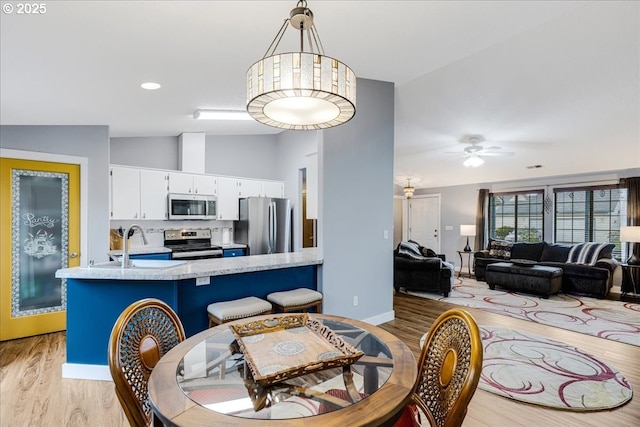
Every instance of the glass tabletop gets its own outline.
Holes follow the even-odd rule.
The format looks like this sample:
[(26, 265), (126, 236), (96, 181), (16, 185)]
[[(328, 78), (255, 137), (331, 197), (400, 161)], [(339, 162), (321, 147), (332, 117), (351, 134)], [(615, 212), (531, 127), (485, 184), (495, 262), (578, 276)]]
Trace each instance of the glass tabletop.
[(393, 365), (392, 354), (387, 345), (374, 335), (356, 326), (322, 318), (322, 323), (351, 345), (365, 354), (354, 363), (341, 367), (321, 370), (281, 381), (271, 385), (263, 386), (254, 381), (234, 334), (230, 329), (223, 329), (200, 342), (186, 353), (178, 365), (176, 375), (178, 386), (187, 397), (197, 404), (218, 413), (244, 418), (261, 419), (285, 419), (305, 417), (331, 412), (358, 402), (376, 392), (391, 376)]

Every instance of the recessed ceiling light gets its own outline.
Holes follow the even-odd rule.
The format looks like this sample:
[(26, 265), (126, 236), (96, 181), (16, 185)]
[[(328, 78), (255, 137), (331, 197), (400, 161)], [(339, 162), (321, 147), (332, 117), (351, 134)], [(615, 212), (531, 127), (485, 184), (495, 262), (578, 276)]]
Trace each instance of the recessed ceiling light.
[(146, 82), (141, 84), (141, 87), (147, 90), (155, 90), (160, 88), (161, 86), (160, 84), (153, 82)]
[(253, 120), (253, 119), (246, 110), (217, 110), (197, 109), (193, 114), (193, 118), (201, 120)]

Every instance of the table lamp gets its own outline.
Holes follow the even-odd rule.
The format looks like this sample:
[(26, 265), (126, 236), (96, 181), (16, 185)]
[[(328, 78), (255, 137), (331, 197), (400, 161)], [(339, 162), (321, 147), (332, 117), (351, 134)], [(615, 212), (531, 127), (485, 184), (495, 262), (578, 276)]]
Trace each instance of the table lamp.
[(620, 241), (623, 242), (632, 243), (631, 248), (631, 254), (627, 261), (627, 265), (640, 265), (640, 258), (634, 249), (636, 249), (637, 243), (640, 243), (640, 226), (622, 226), (620, 229)]
[(469, 236), (475, 236), (476, 234), (476, 226), (474, 225), (460, 225), (460, 232), (461, 236), (466, 236), (467, 238), (466, 245), (464, 249), (463, 248), (464, 252), (471, 252), (472, 250), (469, 244)]

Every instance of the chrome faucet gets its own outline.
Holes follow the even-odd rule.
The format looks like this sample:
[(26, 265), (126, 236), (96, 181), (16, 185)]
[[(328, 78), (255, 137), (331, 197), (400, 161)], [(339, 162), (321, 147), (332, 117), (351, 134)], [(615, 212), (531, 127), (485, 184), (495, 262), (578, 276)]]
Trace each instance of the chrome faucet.
[(148, 243), (147, 239), (143, 230), (138, 224), (133, 224), (126, 228), (123, 236), (124, 240), (123, 244), (122, 263), (121, 268), (131, 268), (131, 262), (129, 258), (129, 234), (132, 229), (137, 229), (140, 231), (141, 235), (144, 245), (147, 245)]

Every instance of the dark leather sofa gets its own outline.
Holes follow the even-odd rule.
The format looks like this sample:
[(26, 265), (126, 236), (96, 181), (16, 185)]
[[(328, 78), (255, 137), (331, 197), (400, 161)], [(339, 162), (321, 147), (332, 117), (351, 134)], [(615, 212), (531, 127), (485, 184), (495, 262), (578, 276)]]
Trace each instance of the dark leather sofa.
[(432, 251), (419, 245), (420, 255), (410, 255), (400, 250), (403, 243), (402, 241), (394, 251), (394, 290), (399, 291), (401, 287), (406, 290), (423, 291), (442, 293), (446, 298), (451, 290), (451, 279), (453, 272), (450, 268), (442, 263), (447, 260), (444, 254), (436, 254)]
[(487, 249), (474, 253), (474, 267), (476, 280), (486, 281), (486, 265), (498, 262), (507, 262), (511, 260), (522, 259), (536, 261), (538, 265), (562, 268), (562, 292), (601, 298), (606, 297), (613, 284), (613, 274), (618, 265), (617, 261), (612, 258), (613, 244), (608, 245), (600, 251), (597, 262), (593, 265), (566, 262), (572, 246), (556, 244), (551, 244), (546, 242), (532, 243), (518, 242), (514, 243), (491, 239)]

